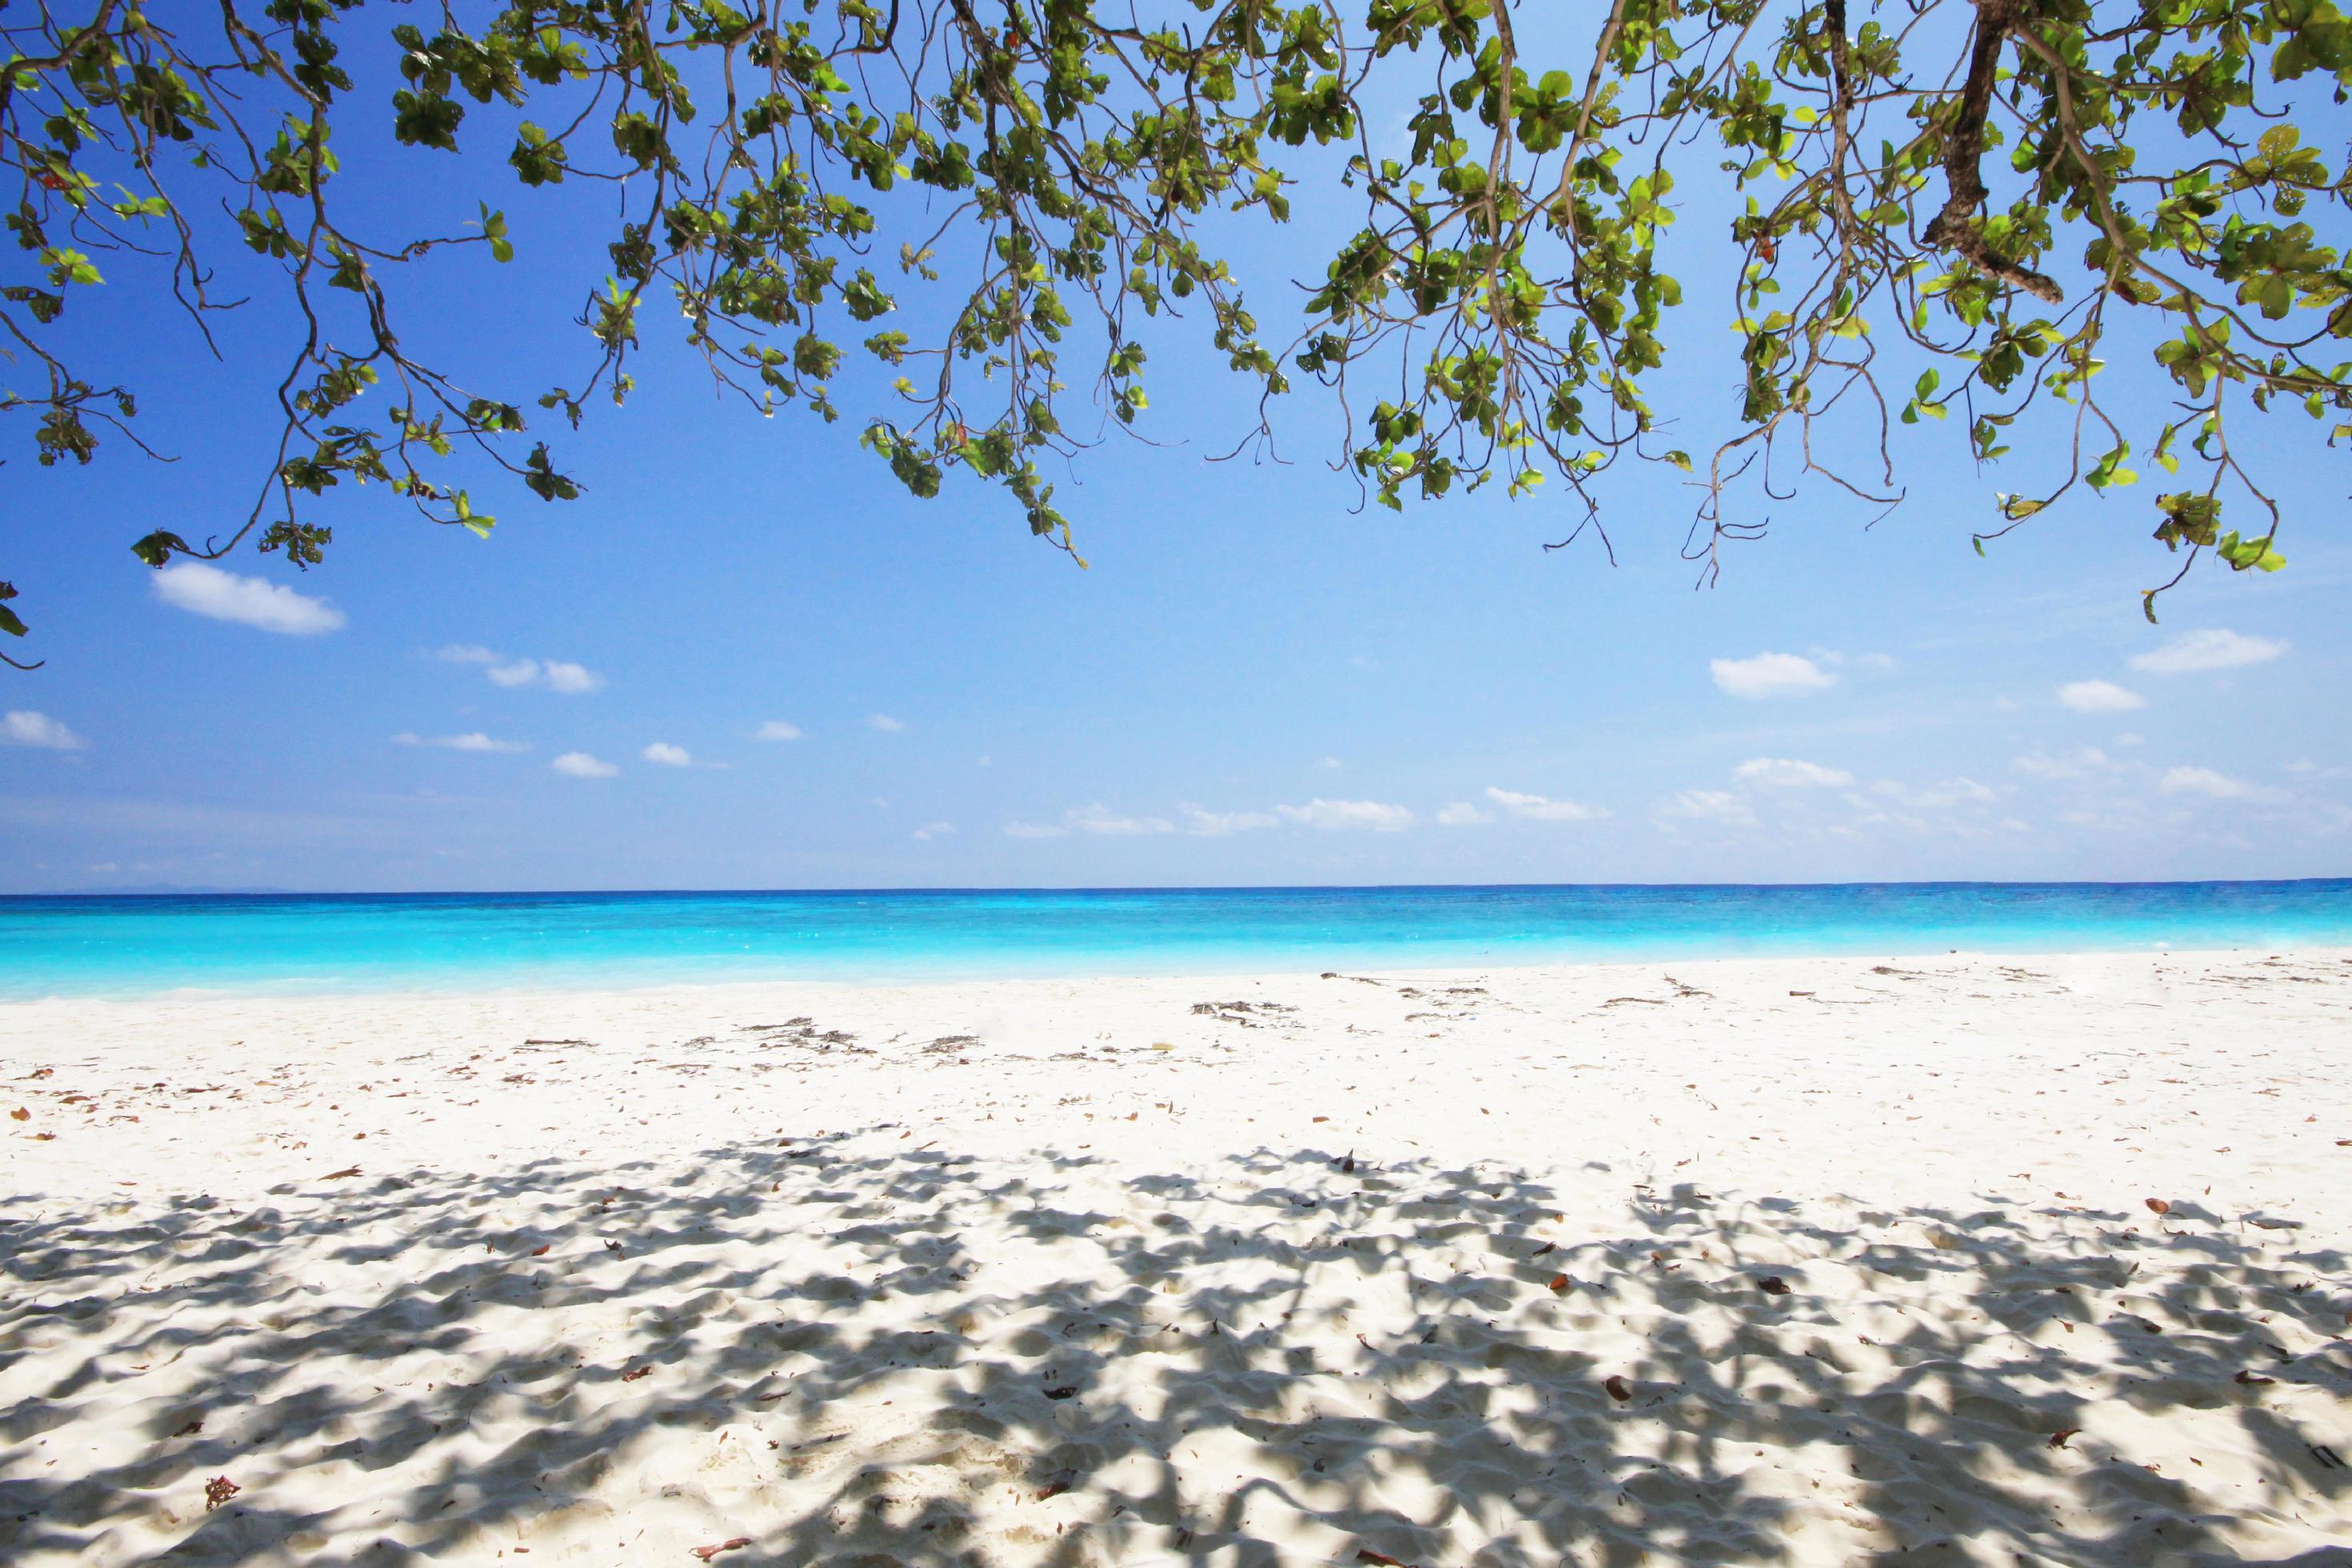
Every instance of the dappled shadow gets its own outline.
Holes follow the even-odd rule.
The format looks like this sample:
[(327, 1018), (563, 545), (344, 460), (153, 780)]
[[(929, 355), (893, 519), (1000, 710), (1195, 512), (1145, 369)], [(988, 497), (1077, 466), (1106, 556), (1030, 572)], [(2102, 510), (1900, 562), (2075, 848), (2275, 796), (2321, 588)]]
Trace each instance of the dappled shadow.
[[(348, 1563), (439, 1556), (610, 1562), (734, 1542), (721, 1563), (1535, 1563), (2045, 1562), (2326, 1561), (2352, 1507), (2352, 1477), (2312, 1446), (2347, 1449), (2346, 1258), (2185, 1203), (2158, 1217), (1988, 1194), (1975, 1214), (1633, 1190), (1606, 1225), (1577, 1224), (1608, 1174), (1364, 1165), (1314, 1149), (1143, 1173), (1074, 1152), (1017, 1165), (930, 1150), (872, 1155), (872, 1134), (709, 1150), (689, 1162), (379, 1180), (365, 1190), (290, 1189), (245, 1211), (205, 1197), (89, 1207), (14, 1201), (0, 1237), (0, 1560)], [(241, 1489), (208, 1510), (205, 1485), (219, 1476)]]

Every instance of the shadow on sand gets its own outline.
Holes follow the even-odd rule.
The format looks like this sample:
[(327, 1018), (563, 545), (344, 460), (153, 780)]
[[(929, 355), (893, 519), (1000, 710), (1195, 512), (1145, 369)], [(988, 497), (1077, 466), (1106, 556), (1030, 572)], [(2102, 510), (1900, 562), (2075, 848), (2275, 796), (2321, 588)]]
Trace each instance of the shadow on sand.
[[(13, 1200), (0, 1240), (0, 1561), (354, 1563), (534, 1552), (534, 1562), (686, 1562), (688, 1548), (728, 1544), (721, 1564), (1333, 1561), (1343, 1563), (2352, 1561), (2338, 1549), (2352, 1479), (2313, 1444), (2346, 1448), (2345, 1258), (2182, 1203), (2159, 1219), (1990, 1194), (1973, 1215), (1638, 1190), (1601, 1226), (1586, 1186), (1622, 1194), (1622, 1177), (1346, 1165), (1325, 1151), (1268, 1153), (1155, 1174), (1071, 1155), (1015, 1167), (927, 1150), (878, 1157), (803, 1140), (709, 1151), (689, 1163), (374, 1180), (287, 1190), (244, 1212), (206, 1197), (96, 1208)], [(208, 1510), (205, 1484), (219, 1476), (241, 1489)]]

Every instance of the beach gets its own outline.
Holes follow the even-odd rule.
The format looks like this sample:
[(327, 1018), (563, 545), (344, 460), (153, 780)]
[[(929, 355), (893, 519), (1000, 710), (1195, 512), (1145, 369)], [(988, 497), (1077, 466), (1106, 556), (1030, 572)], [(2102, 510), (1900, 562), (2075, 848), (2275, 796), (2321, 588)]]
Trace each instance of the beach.
[(1637, 964), (846, 986), (798, 982), (527, 994), (205, 996), (0, 1004), (6, 1167), (0, 1240), (0, 1558), (15, 1563), (535, 1562), (1097, 1563), (2173, 1563), (2342, 1560), (2352, 1514), (2352, 950), (1736, 959)]

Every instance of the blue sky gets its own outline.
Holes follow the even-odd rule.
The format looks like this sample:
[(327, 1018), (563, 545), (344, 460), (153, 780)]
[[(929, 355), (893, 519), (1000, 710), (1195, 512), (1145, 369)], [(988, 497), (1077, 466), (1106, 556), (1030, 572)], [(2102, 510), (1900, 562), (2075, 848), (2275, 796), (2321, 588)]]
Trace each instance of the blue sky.
[[(307, 574), (252, 553), (159, 579), (126, 550), (147, 529), (225, 532), (249, 502), (270, 432), (258, 405), (285, 324), (257, 306), (220, 363), (127, 293), (77, 303), (79, 342), (142, 389), (147, 437), (180, 460), (159, 467), (116, 448), (89, 469), (39, 469), (10, 449), (5, 565), (48, 667), (0, 686), (0, 888), (12, 891), (188, 886), (377, 889), (2325, 876), (2352, 872), (2352, 775), (2339, 473), (2298, 415), (2238, 433), (2284, 485), (2290, 569), (2273, 577), (2200, 570), (2146, 625), (2136, 596), (2165, 571), (2147, 482), (2102, 501), (2079, 494), (1978, 560), (1968, 544), (2000, 489), (2031, 489), (2051, 437), (2028, 429), (2011, 465), (1979, 474), (1963, 460), (1958, 421), (1896, 433), (1908, 501), (1881, 523), (1818, 492), (1750, 510), (1775, 526), (1703, 592), (1678, 554), (1693, 499), (1671, 470), (1625, 472), (1606, 491), (1619, 564), (1588, 545), (1546, 554), (1572, 515), (1559, 494), (1365, 512), (1328, 458), (1337, 431), (1306, 399), (1283, 416), (1286, 465), (1204, 462), (1240, 434), (1248, 396), (1178, 335), (1154, 342), (1152, 446), (1111, 436), (1059, 478), (1089, 569), (1034, 542), (1001, 497), (952, 482), (937, 501), (912, 500), (854, 443), (863, 395), (829, 427), (791, 410), (766, 423), (718, 401), (682, 354), (649, 353), (637, 400), (558, 447), (589, 494), (567, 507), (500, 495), (492, 540), (423, 526), (373, 494), (338, 500), (328, 562)], [(419, 342), (490, 362), (477, 382), (534, 390), (577, 363), (576, 295), (596, 275), (576, 207), (509, 204), (526, 265), (457, 264), (412, 285)], [(1675, 329), (1678, 365), (1660, 395), (1703, 441), (1727, 433), (1729, 356), (1703, 310)], [(1238, 250), (1270, 317), (1309, 247), (1287, 235)], [(457, 184), (369, 193), (389, 218), (472, 210)]]

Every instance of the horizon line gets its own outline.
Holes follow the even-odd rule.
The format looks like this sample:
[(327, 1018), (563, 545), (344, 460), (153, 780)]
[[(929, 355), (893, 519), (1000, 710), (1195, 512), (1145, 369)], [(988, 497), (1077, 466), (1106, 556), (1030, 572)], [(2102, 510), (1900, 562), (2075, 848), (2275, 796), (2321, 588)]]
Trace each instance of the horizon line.
[(68, 899), (247, 899), (322, 900), (504, 898), (508, 899), (949, 896), (1029, 893), (1097, 895), (1380, 892), (1517, 892), (1559, 890), (1771, 891), (1870, 889), (2111, 889), (2291, 887), (2352, 882), (2352, 875), (2270, 878), (2105, 879), (1924, 879), (1798, 881), (1729, 881), (1461, 882), (1071, 885), (1020, 884), (804, 887), (362, 889), (310, 890), (204, 886), (0, 892), (0, 901)]

